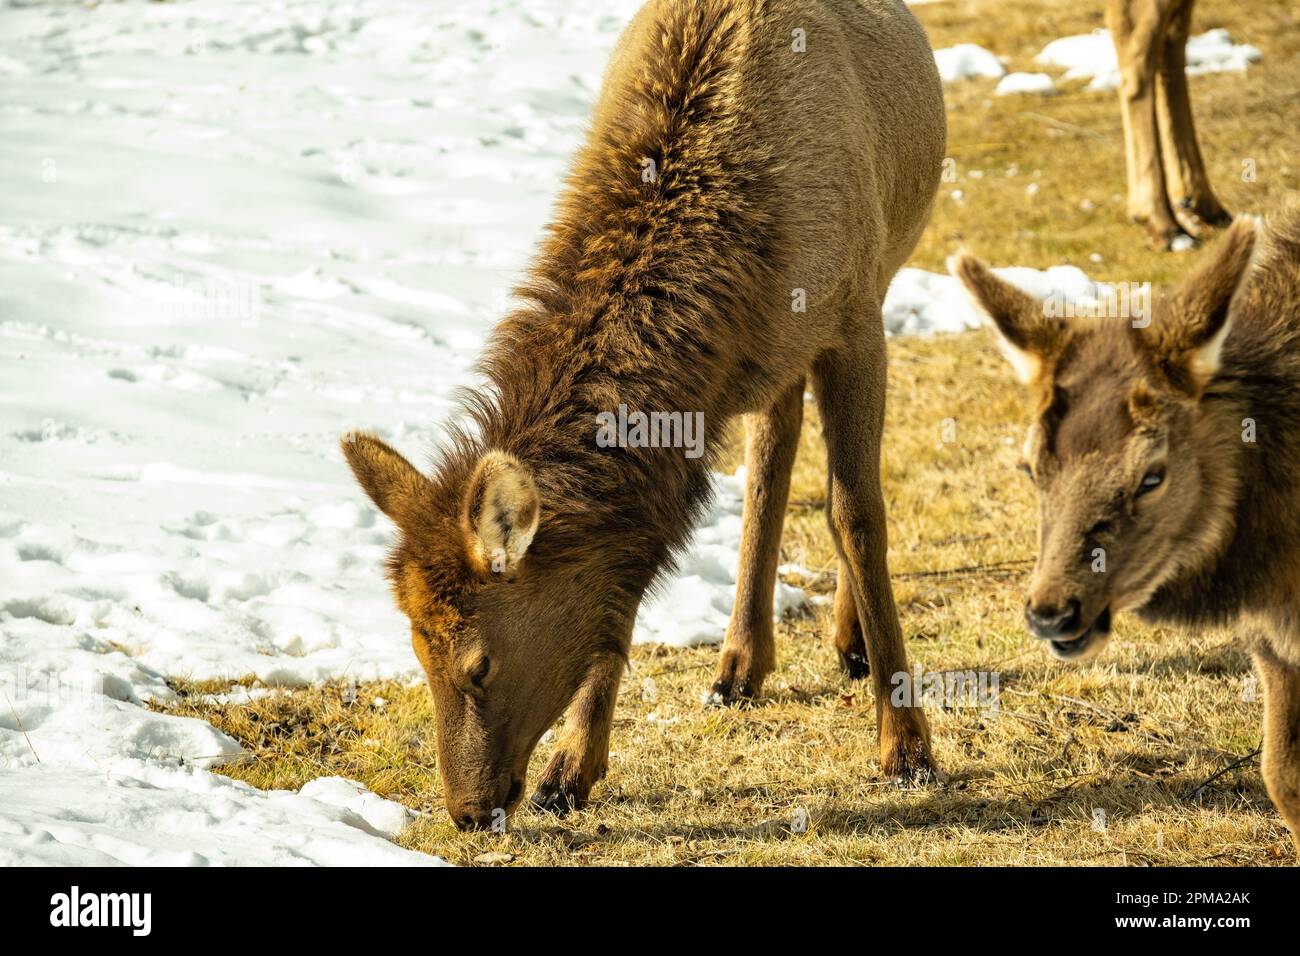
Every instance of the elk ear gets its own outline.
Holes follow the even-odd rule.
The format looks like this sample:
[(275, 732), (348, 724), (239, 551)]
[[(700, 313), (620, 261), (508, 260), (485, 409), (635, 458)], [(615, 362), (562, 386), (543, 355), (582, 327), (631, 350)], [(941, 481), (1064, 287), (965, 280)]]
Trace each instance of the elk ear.
[(1162, 319), (1141, 330), (1146, 344), (1163, 376), (1177, 388), (1195, 397), (1219, 370), (1222, 348), (1231, 328), (1231, 304), (1250, 269), (1257, 243), (1258, 221), (1252, 217), (1238, 217), (1202, 261), (1171, 294), (1162, 313)]
[(488, 451), (477, 463), (467, 488), (462, 521), (469, 540), (471, 561), (481, 573), (514, 574), (530, 545), (540, 522), (540, 499), (531, 473), (513, 456), (501, 451)]
[(341, 449), (356, 479), (373, 503), (399, 527), (405, 530), (411, 527), (427, 499), (431, 483), (396, 450), (372, 435), (360, 432), (350, 432), (341, 439)]
[(973, 304), (993, 325), (1001, 349), (1023, 382), (1032, 383), (1041, 377), (1051, 357), (1055, 355), (1065, 330), (1060, 320), (1048, 316), (1045, 303), (1014, 285), (998, 277), (979, 259), (963, 250), (948, 260), (949, 272), (962, 282)]

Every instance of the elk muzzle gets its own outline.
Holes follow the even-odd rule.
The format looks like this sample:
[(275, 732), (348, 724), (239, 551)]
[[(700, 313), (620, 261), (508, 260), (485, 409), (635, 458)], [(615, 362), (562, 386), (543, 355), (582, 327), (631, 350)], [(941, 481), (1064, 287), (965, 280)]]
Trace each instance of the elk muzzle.
[(498, 785), (496, 794), (489, 800), (472, 797), (465, 800), (448, 798), (447, 809), (458, 830), (465, 831), (488, 829), (498, 820), (503, 821), (519, 802), (525, 781), (522, 776), (507, 775)]

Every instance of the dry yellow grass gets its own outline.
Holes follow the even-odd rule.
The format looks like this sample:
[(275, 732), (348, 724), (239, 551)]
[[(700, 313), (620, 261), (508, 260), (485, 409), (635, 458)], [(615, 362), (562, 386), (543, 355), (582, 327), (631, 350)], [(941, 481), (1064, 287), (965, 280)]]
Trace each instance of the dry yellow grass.
[[(1000, 707), (929, 711), (946, 783), (902, 791), (880, 777), (870, 694), (838, 675), (826, 608), (780, 625), (778, 667), (756, 707), (709, 709), (698, 703), (711, 678), (718, 650), (637, 647), (620, 696), (609, 773), (586, 810), (564, 821), (522, 810), (506, 835), (457, 833), (441, 807), (429, 696), (423, 686), (363, 685), (350, 705), (340, 686), (290, 691), (238, 707), (182, 701), (174, 710), (208, 719), (245, 743), (250, 756), (223, 771), (262, 787), (295, 787), (320, 774), (344, 774), (427, 814), (399, 842), (465, 864), (492, 850), (525, 864), (1279, 864), (1293, 861), (1288, 835), (1267, 800), (1254, 759), (1216, 777), (1258, 744), (1259, 704), (1249, 699), (1249, 663), (1227, 634), (1195, 635), (1118, 620), (1117, 637), (1099, 662), (1075, 667), (1053, 662), (1023, 634), (1020, 612), (1035, 523), (1031, 490), (1014, 469), (1025, 409), (1010, 376), (982, 333), (891, 343), (885, 476), (895, 586), (912, 659), (928, 670), (982, 670), (999, 675)], [(996, 264), (1078, 264), (1100, 279), (1165, 282), (1181, 275), (1193, 258), (1153, 252), (1124, 217), (1120, 119), (1115, 97), (1070, 86), (1053, 98), (994, 98), (990, 80), (949, 87), (950, 142), (959, 177), (945, 186), (913, 264), (935, 270), (962, 243)], [(1300, 25), (1286, 5), (1199, 0), (1195, 31), (1221, 25), (1264, 50), (1264, 60), (1247, 74), (1192, 78), (1193, 99), (1212, 178), (1230, 209), (1263, 212), (1295, 187), (1299, 170), (1289, 154), (1300, 102), (1300, 61)], [(1101, 25), (1101, 0), (950, 0), (916, 8), (936, 47), (973, 41), (1009, 58), (1011, 69), (1034, 70), (1033, 56), (1048, 40)], [(783, 542), (783, 560), (818, 572), (809, 589), (829, 594), (835, 566), (823, 511), (823, 458), (816, 419), (810, 407)], [(533, 760), (534, 777), (551, 752), (545, 742)], [(1256, 182), (1240, 178), (1246, 159), (1256, 163)]]
[[(995, 264), (1046, 266), (1071, 262), (1100, 279), (1162, 282), (1174, 279), (1186, 267), (1186, 258), (1150, 249), (1140, 230), (1125, 223), (1122, 125), (1115, 93), (1085, 91), (1085, 82), (1058, 83), (1061, 95), (995, 97), (993, 80), (974, 80), (947, 86), (950, 154), (956, 163), (957, 181), (943, 184), (932, 223), (911, 264), (939, 271), (954, 247), (964, 243)], [(1264, 59), (1245, 72), (1189, 77), (1191, 96), (1203, 152), (1214, 188), (1231, 211), (1263, 212), (1296, 189), (1300, 170), (1293, 146), (1300, 105), (1300, 8), (1288, 3), (1243, 4), (1222, 0), (1197, 0), (1192, 33), (1224, 26), (1238, 42), (1248, 42), (1262, 50)], [(1103, 27), (1103, 0), (946, 0), (914, 9), (937, 47), (972, 41), (1006, 58), (1009, 71), (1061, 73), (1034, 63), (1034, 57), (1050, 40)], [(1255, 181), (1242, 180), (1245, 162), (1253, 161)]]

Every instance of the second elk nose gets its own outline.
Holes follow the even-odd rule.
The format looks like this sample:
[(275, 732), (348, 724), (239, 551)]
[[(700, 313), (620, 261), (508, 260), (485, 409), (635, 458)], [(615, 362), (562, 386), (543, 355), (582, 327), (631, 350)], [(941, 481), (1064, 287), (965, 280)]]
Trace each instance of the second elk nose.
[(1029, 627), (1035, 636), (1044, 639), (1053, 639), (1072, 635), (1079, 629), (1080, 615), (1080, 602), (1076, 599), (1070, 599), (1063, 607), (1047, 606), (1036, 606), (1029, 602), (1026, 608), (1026, 616)]

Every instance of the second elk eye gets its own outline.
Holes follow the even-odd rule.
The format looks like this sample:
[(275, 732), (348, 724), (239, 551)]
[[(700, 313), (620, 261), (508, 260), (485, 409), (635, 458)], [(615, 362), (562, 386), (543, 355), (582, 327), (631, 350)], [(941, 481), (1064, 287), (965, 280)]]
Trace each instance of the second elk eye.
[(1143, 478), (1138, 490), (1139, 496), (1153, 490), (1163, 484), (1165, 477), (1165, 472), (1163, 468), (1150, 470)]
[(481, 688), (483, 682), (490, 670), (490, 660), (485, 656), (480, 658), (470, 669), (467, 675), (474, 686)]

